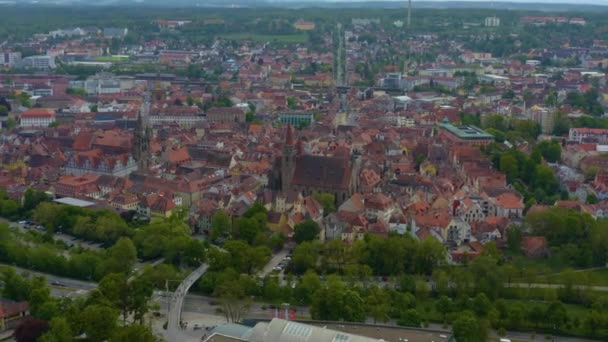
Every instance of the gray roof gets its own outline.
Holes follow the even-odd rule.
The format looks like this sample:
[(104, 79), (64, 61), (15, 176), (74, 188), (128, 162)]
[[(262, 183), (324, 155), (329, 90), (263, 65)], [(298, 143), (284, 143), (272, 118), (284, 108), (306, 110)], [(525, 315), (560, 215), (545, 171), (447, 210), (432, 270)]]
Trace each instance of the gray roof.
[(216, 326), (210, 331), (210, 335), (214, 334), (218, 334), (226, 336), (231, 337), (247, 340), (251, 334), (252, 328), (247, 326), (238, 324), (228, 323), (229, 324), (224, 324)]
[(55, 199), (54, 202), (62, 204), (80, 207), (88, 207), (96, 205), (96, 203), (82, 200), (74, 198), (69, 197), (65, 197), (63, 198)]
[(310, 341), (319, 342), (376, 342), (380, 340), (346, 333), (306, 324), (274, 318), (270, 323), (260, 322), (254, 327), (249, 341), (254, 342), (306, 342)]

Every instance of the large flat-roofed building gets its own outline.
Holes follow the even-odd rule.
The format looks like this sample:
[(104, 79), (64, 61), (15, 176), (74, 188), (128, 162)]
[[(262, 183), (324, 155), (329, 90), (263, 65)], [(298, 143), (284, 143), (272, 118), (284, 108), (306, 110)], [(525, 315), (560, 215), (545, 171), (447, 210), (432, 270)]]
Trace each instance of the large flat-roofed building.
[(469, 125), (464, 125), (456, 126), (449, 123), (443, 123), (439, 125), (440, 131), (438, 136), (451, 143), (457, 145), (467, 145), (476, 146), (489, 144), (494, 141), (494, 137), (490, 134), (475, 126)]
[(410, 329), (393, 326), (371, 325), (356, 323), (317, 321), (297, 322), (274, 318), (270, 322), (260, 321), (252, 327), (236, 324), (220, 325), (210, 330), (206, 335), (204, 341), (213, 342), (245, 341), (252, 342), (281, 342), (286, 341), (313, 342), (372, 342), (376, 341), (395, 342), (407, 341), (412, 342), (454, 342), (453, 336), (450, 332), (442, 330), (430, 330)]
[(305, 126), (310, 126), (314, 121), (314, 117), (312, 113), (279, 113), (279, 121), (283, 124), (288, 124), (296, 127)]

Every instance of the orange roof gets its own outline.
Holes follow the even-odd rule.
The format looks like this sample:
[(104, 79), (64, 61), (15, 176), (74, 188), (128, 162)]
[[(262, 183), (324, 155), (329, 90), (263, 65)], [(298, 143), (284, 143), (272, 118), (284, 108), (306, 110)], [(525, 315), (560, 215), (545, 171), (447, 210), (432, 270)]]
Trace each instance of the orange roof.
[(55, 111), (51, 109), (41, 108), (31, 108), (21, 113), (21, 117), (24, 118), (28, 118), (47, 117), (51, 117), (55, 116)]

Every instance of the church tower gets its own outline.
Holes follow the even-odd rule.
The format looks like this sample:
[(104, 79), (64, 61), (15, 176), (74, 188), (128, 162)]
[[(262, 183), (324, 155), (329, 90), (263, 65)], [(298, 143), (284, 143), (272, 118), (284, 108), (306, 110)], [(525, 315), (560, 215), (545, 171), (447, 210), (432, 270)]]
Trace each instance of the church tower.
[(152, 132), (148, 122), (150, 107), (151, 97), (149, 92), (146, 92), (137, 118), (137, 126), (135, 130), (134, 157), (138, 164), (138, 171), (141, 173), (147, 173), (150, 166), (150, 143)]
[(292, 179), (295, 172), (296, 156), (296, 147), (293, 128), (291, 125), (288, 125), (287, 130), (285, 142), (283, 148), (283, 155), (281, 161), (281, 190), (284, 192), (290, 190), (291, 186)]

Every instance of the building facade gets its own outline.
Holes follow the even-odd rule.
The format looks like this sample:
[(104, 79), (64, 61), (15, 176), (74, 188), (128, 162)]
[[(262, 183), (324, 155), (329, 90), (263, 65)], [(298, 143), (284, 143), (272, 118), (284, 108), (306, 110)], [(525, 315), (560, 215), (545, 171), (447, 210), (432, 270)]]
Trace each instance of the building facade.
[(24, 128), (40, 128), (47, 127), (55, 121), (56, 116), (55, 111), (50, 109), (36, 108), (32, 108), (20, 114), (20, 126)]
[(305, 126), (311, 126), (314, 121), (314, 115), (311, 113), (279, 113), (279, 120), (281, 123), (298, 127)]

